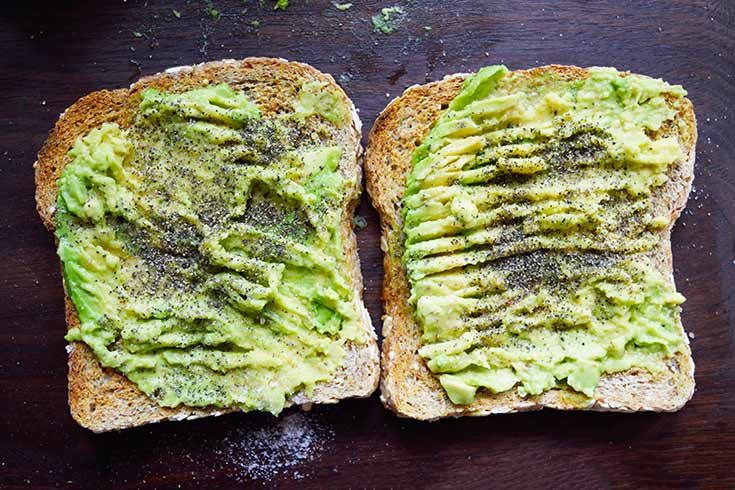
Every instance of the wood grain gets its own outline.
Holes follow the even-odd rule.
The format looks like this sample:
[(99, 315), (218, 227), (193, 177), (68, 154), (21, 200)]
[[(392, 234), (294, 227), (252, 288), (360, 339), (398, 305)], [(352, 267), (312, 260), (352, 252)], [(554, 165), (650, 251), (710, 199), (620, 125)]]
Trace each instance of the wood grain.
[[(293, 0), (286, 11), (272, 11), (273, 2), (171, 2), (157, 1), (97, 2), (80, 0), (60, 3), (28, 0), (4, 4), (0, 14), (0, 231), (0, 403), (0, 487), (5, 488), (281, 488), (560, 488), (735, 488), (735, 193), (735, 37), (735, 4), (731, 1), (555, 1), (355, 2), (351, 10), (339, 11), (328, 1)], [(234, 415), (209, 420), (163, 424), (98, 437), (75, 425), (66, 403), (66, 363), (61, 282), (52, 238), (46, 233), (34, 211), (32, 162), (59, 113), (81, 96), (93, 90), (125, 86), (140, 76), (178, 65), (249, 55), (276, 56), (303, 61), (334, 75), (359, 107), (366, 134), (382, 107), (409, 85), (503, 61), (512, 69), (551, 63), (614, 66), (683, 84), (696, 107), (700, 131), (694, 192), (673, 236), (676, 280), (686, 298), (683, 321), (692, 338), (698, 389), (692, 401), (679, 414), (602, 414), (545, 412), (424, 424), (397, 418), (382, 408), (377, 398), (322, 407), (295, 417), (311, 438), (305, 458), (286, 458), (287, 465), (262, 464), (252, 445), (279, 427), (272, 417), (260, 414)], [(358, 233), (367, 302), (375, 325), (379, 325), (382, 273), (376, 214), (364, 199), (359, 210), (369, 225)], [(395, 34), (373, 33), (369, 17), (394, 2), (403, 5), (409, 16)], [(259, 473), (245, 464), (249, 460), (261, 463)]]

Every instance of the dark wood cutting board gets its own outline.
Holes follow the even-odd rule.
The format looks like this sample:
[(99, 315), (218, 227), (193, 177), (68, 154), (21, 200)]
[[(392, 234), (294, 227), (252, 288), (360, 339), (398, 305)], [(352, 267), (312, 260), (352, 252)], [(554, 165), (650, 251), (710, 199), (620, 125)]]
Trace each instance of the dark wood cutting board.
[[(735, 488), (735, 73), (735, 4), (732, 0), (688, 1), (410, 1), (361, 2), (342, 12), (330, 2), (293, 0), (286, 11), (273, 11), (274, 1), (84, 1), (46, 2), (29, 0), (3, 2), (0, 14), (0, 487), (8, 489), (241, 488), (253, 487), (310, 488)], [(365, 138), (380, 109), (410, 85), (500, 62), (514, 69), (552, 63), (613, 66), (685, 85), (700, 120), (695, 189), (673, 235), (676, 281), (687, 299), (682, 319), (692, 338), (698, 388), (693, 399), (679, 414), (620, 414), (543, 412), (423, 423), (398, 418), (382, 408), (378, 396), (315, 408), (310, 412), (289, 411), (280, 420), (264, 414), (240, 414), (190, 422), (162, 424), (98, 436), (76, 425), (68, 413), (62, 286), (52, 238), (43, 228), (35, 212), (32, 163), (57, 115), (82, 95), (98, 89), (124, 87), (139, 77), (173, 66), (255, 55), (304, 61), (335, 76), (360, 109)], [(359, 212), (368, 222), (358, 233), (367, 304), (376, 328), (380, 330), (382, 266), (377, 215), (364, 197)], [(398, 4), (408, 16), (394, 34), (375, 33), (369, 19), (382, 8)]]

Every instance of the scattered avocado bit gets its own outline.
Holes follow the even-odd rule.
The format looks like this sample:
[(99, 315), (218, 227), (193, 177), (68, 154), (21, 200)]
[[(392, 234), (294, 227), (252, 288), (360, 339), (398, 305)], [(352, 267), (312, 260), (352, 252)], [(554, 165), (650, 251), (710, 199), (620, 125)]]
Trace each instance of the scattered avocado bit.
[(396, 31), (403, 21), (405, 20), (406, 14), (405, 10), (399, 6), (394, 6), (392, 7), (382, 8), (380, 13), (374, 15), (371, 19), (375, 32), (381, 32), (385, 34), (390, 34)]
[(213, 0), (205, 0), (205, 7), (204, 9), (207, 14), (211, 17), (215, 19), (219, 19), (221, 14), (219, 10), (215, 7), (212, 1)]
[(284, 11), (288, 8), (289, 4), (289, 0), (277, 0), (275, 7), (274, 5), (274, 10), (284, 10)]
[(345, 11), (351, 8), (354, 5), (351, 3), (344, 3), (340, 4), (334, 4), (335, 8), (341, 11)]
[(257, 29), (258, 28), (261, 26), (261, 22), (259, 20), (255, 19), (254, 19), (249, 22), (250, 26)]
[(141, 32), (137, 31), (133, 31), (132, 33), (134, 37), (139, 38), (143, 37), (143, 34)]
[(432, 26), (431, 26), (425, 25), (427, 26), (423, 26), (423, 30), (427, 32), (431, 32), (433, 30)]
[(175, 9), (172, 10), (173, 15), (177, 18), (181, 18), (181, 12)]
[(363, 229), (367, 227), (367, 222), (366, 218), (361, 215), (357, 214), (353, 216), (353, 220), (354, 224), (358, 229)]

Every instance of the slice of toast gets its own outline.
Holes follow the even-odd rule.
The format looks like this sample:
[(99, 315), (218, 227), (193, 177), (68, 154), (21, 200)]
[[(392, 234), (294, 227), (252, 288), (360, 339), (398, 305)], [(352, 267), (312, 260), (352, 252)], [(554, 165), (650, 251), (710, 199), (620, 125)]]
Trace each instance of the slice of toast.
[[(554, 389), (535, 396), (521, 397), (515, 389), (495, 394), (480, 389), (474, 402), (468, 405), (453, 405), (438, 380), (417, 353), (421, 343), (421, 333), (409, 303), (410, 287), (402, 259), (404, 248), (402, 232), (402, 200), (414, 150), (422, 143), (433, 125), (458, 93), (468, 75), (456, 74), (426, 85), (410, 87), (384, 109), (371, 130), (366, 155), (365, 167), (367, 188), (373, 204), (380, 214), (382, 229), (381, 246), (384, 252), (384, 307), (382, 356), (381, 397), (385, 406), (402, 416), (425, 420), (434, 420), (444, 417), (525, 411), (545, 408), (630, 412), (637, 411), (674, 411), (682, 407), (694, 393), (694, 366), (683, 325), (679, 322), (680, 333), (687, 344), (684, 351), (667, 360), (667, 370), (656, 374), (640, 369), (603, 375), (591, 400), (569, 390)], [(685, 157), (669, 167), (667, 183), (653, 191), (654, 206), (670, 216), (669, 224), (660, 233), (660, 242), (650, 253), (653, 264), (673, 282), (670, 231), (675, 221), (685, 206), (692, 183), (697, 133), (693, 106), (687, 98), (666, 100), (678, 111), (676, 124), (660, 128), (658, 136), (677, 135)], [(583, 79), (589, 76), (589, 70), (572, 66), (551, 65), (517, 72), (519, 85), (550, 72), (565, 80)]]
[[(361, 174), (361, 124), (352, 103), (330, 75), (325, 74), (306, 64), (270, 58), (247, 58), (241, 61), (227, 60), (171, 69), (163, 73), (143, 78), (127, 89), (97, 91), (81, 98), (62, 114), (39, 153), (35, 171), (37, 209), (47, 229), (53, 232), (57, 189), (56, 182), (65, 166), (70, 160), (67, 154), (77, 138), (106, 122), (114, 122), (125, 128), (133, 124), (139, 101), (138, 93), (147, 88), (153, 87), (170, 92), (179, 92), (214, 83), (227, 83), (235, 89), (244, 91), (265, 116), (283, 111), (290, 111), (303, 83), (315, 81), (328, 84), (352, 115), (352, 120), (340, 130), (338, 138), (344, 150), (339, 169), (345, 177), (354, 177), (354, 183), (343, 203), (341, 223), (341, 237), (353, 286), (362, 299), (362, 280), (353, 225), (353, 213), (359, 197)], [(238, 409), (180, 407), (172, 408), (161, 407), (124, 376), (115, 370), (103, 368), (90, 348), (82, 342), (73, 342), (68, 346), (69, 364), (68, 386), (71, 414), (79, 424), (96, 432), (127, 428), (155, 422), (196, 418), (230, 412)], [(370, 396), (378, 386), (379, 362), (376, 336), (366, 309), (360, 300), (361, 327), (365, 330), (366, 343), (362, 344), (348, 344), (346, 360), (329, 382), (317, 384), (311, 396), (299, 391), (287, 401), (287, 405), (302, 405), (305, 409), (313, 403), (335, 403), (342, 398)], [(74, 306), (67, 293), (65, 300), (67, 329), (79, 326), (79, 320)]]

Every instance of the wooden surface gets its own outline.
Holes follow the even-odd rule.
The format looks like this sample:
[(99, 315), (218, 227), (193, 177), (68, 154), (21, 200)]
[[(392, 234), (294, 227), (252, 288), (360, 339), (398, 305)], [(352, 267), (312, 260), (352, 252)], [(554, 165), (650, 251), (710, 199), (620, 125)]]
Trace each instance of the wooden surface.
[[(3, 3), (0, 17), (0, 313), (0, 488), (241, 488), (255, 486), (286, 488), (735, 488), (735, 162), (735, 1), (652, 1), (467, 2), (403, 1), (409, 18), (394, 35), (375, 34), (368, 18), (389, 1), (373, 5), (357, 0), (351, 10), (339, 11), (329, 2), (294, 0), (286, 12), (272, 11), (273, 1), (244, 3), (213, 0), (220, 17), (211, 15), (205, 2), (71, 1), (46, 3), (29, 0)], [(400, 419), (383, 409), (377, 397), (316, 408), (306, 416), (294, 411), (279, 421), (263, 414), (235, 415), (192, 422), (167, 423), (105, 435), (94, 435), (74, 424), (66, 404), (66, 361), (61, 282), (52, 237), (45, 232), (34, 210), (32, 162), (59, 113), (79, 97), (96, 89), (124, 87), (140, 75), (201, 61), (254, 55), (302, 60), (336, 76), (359, 108), (366, 134), (381, 108), (408, 86), (501, 61), (513, 69), (551, 63), (614, 66), (684, 84), (700, 119), (695, 190), (673, 236), (676, 279), (687, 299), (682, 319), (692, 338), (698, 391), (684, 410), (676, 414), (617, 414), (545, 412), (423, 423)], [(359, 211), (369, 224), (358, 233), (367, 301), (376, 328), (380, 328), (382, 271), (376, 215), (364, 198)]]

